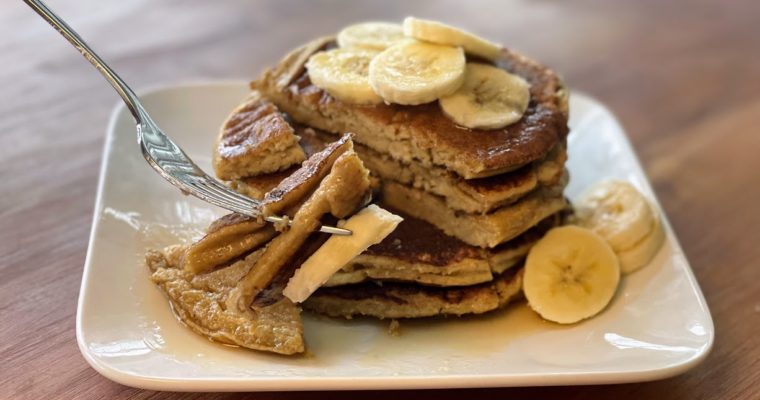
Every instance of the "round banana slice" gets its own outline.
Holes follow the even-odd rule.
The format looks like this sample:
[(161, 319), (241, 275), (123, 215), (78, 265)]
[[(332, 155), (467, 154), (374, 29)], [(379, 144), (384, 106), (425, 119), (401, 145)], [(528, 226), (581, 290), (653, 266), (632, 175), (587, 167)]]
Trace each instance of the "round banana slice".
[(616, 253), (619, 259), (621, 270), (623, 274), (628, 274), (633, 272), (648, 264), (658, 252), (665, 240), (665, 232), (659, 218), (655, 216), (653, 231), (642, 239), (639, 243), (635, 244), (632, 248), (617, 252)]
[(365, 22), (346, 27), (337, 34), (337, 44), (342, 48), (355, 47), (381, 51), (404, 38), (403, 27), (398, 24), (383, 22)]
[(499, 58), (502, 50), (501, 46), (486, 40), (466, 31), (438, 22), (434, 21), (419, 19), (412, 17), (407, 17), (403, 22), (403, 31), (405, 35), (416, 39), (439, 44), (462, 47), (466, 53), (490, 60), (495, 60)]
[(617, 288), (620, 278), (620, 269), (618, 260), (611, 248), (603, 239), (591, 231), (577, 226), (565, 226), (550, 230), (530, 251), (526, 260), (523, 284), (524, 293), (531, 308), (545, 319), (564, 324), (574, 323), (595, 315), (605, 308), (612, 298)]
[(312, 83), (316, 86), (324, 90), (337, 99), (356, 104), (377, 104), (383, 102), (382, 98), (375, 93), (369, 83), (368, 73), (369, 63), (379, 53), (371, 50), (353, 48), (340, 48), (316, 53), (310, 57), (305, 65)]
[(622, 251), (631, 248), (646, 236), (651, 233), (655, 222), (655, 215), (647, 199), (635, 188), (629, 182), (617, 181), (610, 181), (598, 184), (589, 189), (576, 203), (576, 215), (578, 225), (590, 229), (605, 239), (612, 247), (614, 251)]
[(394, 45), (382, 52), (371, 61), (369, 68), (369, 82), (373, 89), (387, 102), (408, 105), (415, 105), (431, 102), (443, 96), (449, 95), (456, 91), (463, 82), (465, 69), (465, 57), (461, 48), (452, 47), (414, 41), (406, 41)]
[(520, 120), (527, 108), (530, 100), (529, 84), (521, 77), (509, 73), (502, 69), (481, 63), (467, 63), (464, 82), (454, 94), (439, 99), (439, 104), (445, 114), (456, 123), (465, 127), (476, 129), (496, 129), (504, 127)]

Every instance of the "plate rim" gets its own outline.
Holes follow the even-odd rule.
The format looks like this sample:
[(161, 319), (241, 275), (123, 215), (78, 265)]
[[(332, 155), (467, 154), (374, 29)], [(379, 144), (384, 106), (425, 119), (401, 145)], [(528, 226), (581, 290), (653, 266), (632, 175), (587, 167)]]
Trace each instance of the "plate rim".
[[(98, 373), (115, 382), (132, 387), (151, 390), (192, 391), (286, 391), (331, 390), (433, 389), (496, 387), (547, 386), (568, 386), (598, 384), (618, 384), (666, 379), (683, 373), (701, 363), (712, 350), (715, 339), (714, 321), (698, 281), (664, 210), (662, 214), (663, 225), (670, 232), (674, 249), (682, 254), (686, 262), (685, 272), (700, 305), (706, 314), (706, 343), (690, 358), (660, 367), (632, 371), (544, 373), (470, 375), (392, 376), (374, 376), (357, 379), (348, 376), (344, 377), (291, 376), (287, 377), (205, 378), (157, 378), (123, 371), (95, 357), (87, 347), (83, 325), (83, 312), (86, 286), (93, 266), (92, 257), (94, 242), (100, 229), (100, 214), (103, 208), (103, 194), (117, 120), (126, 107), (120, 100), (111, 111), (104, 141), (91, 227), (77, 302), (76, 327), (76, 338), (79, 349), (86, 362)], [(201, 80), (150, 85), (136, 92), (140, 98), (177, 90), (208, 87), (233, 87), (248, 84), (243, 80)], [(605, 104), (590, 95), (577, 91), (571, 91), (571, 97), (582, 98), (603, 110), (620, 128), (623, 143), (636, 161), (636, 167), (654, 194), (654, 189), (628, 136), (617, 118)], [(662, 209), (656, 194), (653, 198), (658, 207)]]

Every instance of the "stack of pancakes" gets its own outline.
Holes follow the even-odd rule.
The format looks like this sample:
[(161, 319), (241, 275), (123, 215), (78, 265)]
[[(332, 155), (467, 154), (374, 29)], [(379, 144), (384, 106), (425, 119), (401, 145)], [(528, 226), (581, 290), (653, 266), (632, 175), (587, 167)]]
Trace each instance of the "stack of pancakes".
[(373, 176), (376, 202), (405, 219), (393, 233), (345, 266), (303, 304), (306, 309), (333, 316), (367, 315), (382, 318), (400, 318), (484, 312), (498, 308), (520, 293), (520, 263), (534, 242), (560, 221), (560, 213), (568, 206), (562, 192), (566, 184), (567, 93), (556, 74), (533, 61), (505, 49), (495, 65), (521, 77), (530, 84), (531, 102), (519, 122), (497, 130), (471, 130), (457, 126), (433, 104), (410, 106), (387, 104), (366, 106), (343, 103), (312, 84), (303, 65), (313, 53), (336, 46), (331, 37), (313, 41), (291, 52), (276, 66), (251, 83), (252, 93), (226, 120), (214, 150), (214, 166), (218, 177), (246, 195), (259, 199), (299, 167), (302, 162), (347, 131), (354, 135), (355, 151)]

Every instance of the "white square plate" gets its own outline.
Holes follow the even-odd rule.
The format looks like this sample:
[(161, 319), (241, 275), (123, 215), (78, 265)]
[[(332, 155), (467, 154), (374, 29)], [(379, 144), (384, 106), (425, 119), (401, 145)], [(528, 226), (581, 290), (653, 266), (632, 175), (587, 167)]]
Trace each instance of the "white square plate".
[[(183, 196), (148, 167), (137, 148), (133, 121), (122, 105), (114, 111), (107, 135), (92, 230), (78, 305), (77, 338), (83, 357), (101, 374), (122, 384), (150, 389), (187, 391), (256, 390), (383, 389), (596, 384), (652, 380), (676, 375), (699, 363), (710, 350), (714, 335), (713, 324), (701, 291), (666, 219), (667, 241), (651, 265), (625, 278), (611, 305), (597, 317), (573, 326), (561, 326), (543, 321), (522, 303), (484, 316), (402, 322), (399, 338), (386, 334), (388, 322), (361, 319), (346, 321), (304, 314), (308, 356), (290, 358), (215, 344), (187, 329), (175, 319), (167, 301), (151, 282), (142, 258), (146, 247), (160, 247), (190, 238), (222, 212), (193, 198)], [(657, 203), (650, 186), (621, 127), (610, 112), (593, 99), (575, 93), (571, 99), (569, 163), (572, 178), (567, 193), (571, 198), (590, 184), (609, 177), (629, 180)], [(141, 96), (152, 117), (208, 172), (213, 138), (226, 115), (248, 93), (245, 83), (216, 83), (166, 88), (145, 93)]]

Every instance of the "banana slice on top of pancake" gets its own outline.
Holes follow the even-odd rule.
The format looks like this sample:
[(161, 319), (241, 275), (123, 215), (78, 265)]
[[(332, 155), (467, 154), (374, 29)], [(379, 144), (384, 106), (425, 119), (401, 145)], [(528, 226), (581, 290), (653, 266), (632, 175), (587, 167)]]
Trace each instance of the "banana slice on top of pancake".
[(467, 63), (464, 82), (456, 92), (439, 100), (439, 104), (444, 114), (461, 126), (476, 129), (498, 129), (511, 124), (521, 119), (528, 106), (530, 99), (529, 84), (521, 77), (511, 74), (500, 68), (480, 63)]
[(375, 92), (381, 96), (386, 102), (407, 105), (415, 105), (432, 102), (441, 97), (454, 93), (463, 82), (465, 69), (465, 56), (461, 48), (434, 44), (410, 40), (398, 43), (388, 48), (376, 56), (369, 64), (369, 82)]
[(404, 35), (420, 40), (438, 44), (462, 47), (466, 53), (490, 60), (496, 60), (500, 55), (502, 49), (500, 45), (479, 37), (469, 32), (435, 21), (420, 19), (412, 17), (407, 17), (403, 22)]
[(305, 66), (314, 85), (326, 91), (335, 98), (354, 104), (375, 104), (380, 103), (384, 100), (374, 91), (369, 81), (369, 65), (373, 58), (377, 55), (377, 51), (359, 48), (339, 48), (316, 53), (310, 57)]
[(360, 48), (381, 51), (401, 40), (405, 38), (402, 26), (398, 24), (385, 22), (374, 22), (370, 21), (351, 25), (341, 30), (338, 34), (336, 39), (339, 47), (344, 48)]

